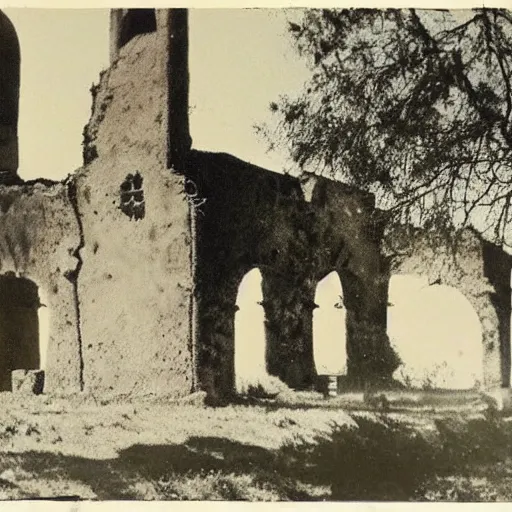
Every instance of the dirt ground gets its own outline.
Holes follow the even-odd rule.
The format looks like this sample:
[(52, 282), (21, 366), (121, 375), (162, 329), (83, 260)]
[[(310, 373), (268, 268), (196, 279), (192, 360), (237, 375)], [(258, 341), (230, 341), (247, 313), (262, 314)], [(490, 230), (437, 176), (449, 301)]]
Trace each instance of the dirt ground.
[(300, 500), (409, 500), (490, 501), (512, 499), (512, 464), (509, 460), (512, 444), (508, 420), (471, 407), (464, 411), (397, 412), (343, 407), (316, 407), (312, 404), (265, 402), (214, 407), (204, 406), (200, 397), (180, 404), (164, 400), (111, 401), (82, 396), (69, 399), (45, 396), (24, 396), (0, 392), (0, 499), (61, 498), (91, 500), (247, 500), (255, 501)]

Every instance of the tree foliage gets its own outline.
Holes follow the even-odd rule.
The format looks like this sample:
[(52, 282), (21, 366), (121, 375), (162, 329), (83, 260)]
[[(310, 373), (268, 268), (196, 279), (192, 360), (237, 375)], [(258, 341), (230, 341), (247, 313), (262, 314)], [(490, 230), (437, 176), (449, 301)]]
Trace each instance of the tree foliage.
[(272, 141), (286, 145), (298, 170), (331, 176), (375, 194), (379, 208), (388, 211), (395, 224), (410, 223), (424, 226), (471, 225), (493, 242), (512, 244), (512, 234), (509, 226), (512, 215), (512, 12), (498, 9), (478, 9), (463, 11), (376, 10), (354, 9), (312, 9), (304, 11), (300, 20), (288, 24), (299, 53), (311, 64), (311, 78), (299, 97), (283, 96), (270, 106), (278, 118), (278, 132), (267, 132)]

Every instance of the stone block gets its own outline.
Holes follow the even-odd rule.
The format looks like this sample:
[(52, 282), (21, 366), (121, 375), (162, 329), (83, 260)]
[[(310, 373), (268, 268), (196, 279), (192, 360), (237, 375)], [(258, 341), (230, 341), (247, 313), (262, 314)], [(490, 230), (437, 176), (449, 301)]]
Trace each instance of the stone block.
[(335, 375), (323, 375), (319, 376), (318, 381), (316, 384), (316, 388), (322, 393), (323, 393), (325, 397), (334, 397), (338, 396), (338, 375), (334, 374)]
[(44, 388), (44, 370), (30, 370), (18, 369), (12, 371), (11, 375), (12, 385), (12, 390), (14, 393), (29, 394), (33, 394), (38, 395), (42, 393)]
[(498, 388), (496, 389), (489, 390), (482, 393), (482, 399), (487, 403), (489, 407), (503, 414), (508, 414), (512, 413), (512, 388)]

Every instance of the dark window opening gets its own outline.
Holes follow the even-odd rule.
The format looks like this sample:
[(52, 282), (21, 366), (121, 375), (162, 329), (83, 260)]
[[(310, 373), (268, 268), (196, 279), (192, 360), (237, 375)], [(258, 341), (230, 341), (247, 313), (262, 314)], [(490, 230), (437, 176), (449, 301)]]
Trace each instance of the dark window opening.
[(139, 220), (145, 217), (145, 208), (144, 193), (142, 188), (143, 184), (143, 179), (139, 172), (134, 173), (136, 174), (129, 174), (121, 185), (120, 188), (120, 209), (131, 219)]
[(19, 369), (32, 370), (39, 369), (41, 363), (38, 309), (41, 307), (37, 285), (30, 280), (9, 275), (0, 276), (0, 391), (12, 391), (11, 372)]
[(156, 31), (156, 16), (155, 9), (128, 9), (128, 11), (123, 18), (119, 39), (119, 46), (122, 47), (137, 35)]

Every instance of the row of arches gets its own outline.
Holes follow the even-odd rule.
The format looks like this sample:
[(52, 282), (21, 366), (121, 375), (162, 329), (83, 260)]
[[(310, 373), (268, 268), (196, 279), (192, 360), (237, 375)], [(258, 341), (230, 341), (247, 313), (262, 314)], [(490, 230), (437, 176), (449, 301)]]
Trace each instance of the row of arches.
[[(390, 279), (388, 312), (388, 333), (393, 347), (401, 360), (401, 364), (394, 374), (394, 378), (407, 386), (417, 388), (471, 389), (483, 382), (483, 359), (482, 330), (477, 313), (464, 295), (453, 287), (442, 285), (431, 286), (426, 278), (413, 275), (395, 275)], [(249, 386), (256, 384), (267, 378), (265, 313), (263, 305), (262, 276), (259, 269), (254, 268), (245, 275), (240, 284), (237, 297), (235, 319), (235, 384), (238, 392), (245, 392)], [(316, 284), (315, 307), (313, 311), (313, 351), (316, 374), (321, 375), (342, 375), (346, 373), (347, 361), (346, 336), (346, 309), (343, 303), (343, 288), (337, 272), (333, 271)]]
[[(443, 285), (430, 286), (426, 278), (412, 275), (396, 275), (391, 278), (389, 290), (388, 321), (388, 333), (392, 344), (402, 362), (393, 377), (407, 386), (419, 388), (471, 389), (483, 381), (483, 358), (482, 329), (478, 315), (461, 292), (452, 287)], [(9, 391), (11, 387), (10, 373), (14, 369), (45, 369), (50, 316), (44, 295), (33, 281), (13, 275), (0, 276), (0, 391)], [(235, 382), (237, 391), (244, 392), (252, 385), (257, 385), (268, 377), (267, 366), (265, 312), (263, 305), (262, 276), (258, 268), (248, 271), (240, 283), (236, 302), (235, 325)], [(337, 272), (331, 272), (316, 284), (312, 328), (314, 365), (318, 375), (345, 375), (347, 364), (346, 335), (346, 309), (343, 302), (343, 289)]]

